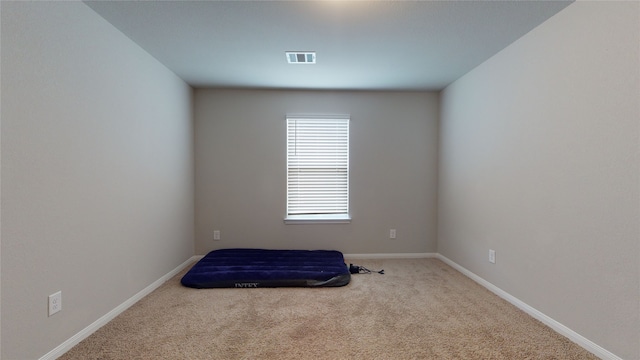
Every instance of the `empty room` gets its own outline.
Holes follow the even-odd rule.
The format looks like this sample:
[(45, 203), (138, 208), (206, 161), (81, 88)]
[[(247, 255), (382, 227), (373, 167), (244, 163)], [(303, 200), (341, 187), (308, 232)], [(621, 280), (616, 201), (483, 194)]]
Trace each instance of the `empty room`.
[[(4, 1), (0, 1), (0, 358), (4, 360), (70, 359), (640, 359), (640, 1)], [(336, 254), (341, 275), (337, 283), (299, 281), (283, 287), (244, 281), (222, 287), (190, 285), (192, 271), (212, 254), (233, 250)]]

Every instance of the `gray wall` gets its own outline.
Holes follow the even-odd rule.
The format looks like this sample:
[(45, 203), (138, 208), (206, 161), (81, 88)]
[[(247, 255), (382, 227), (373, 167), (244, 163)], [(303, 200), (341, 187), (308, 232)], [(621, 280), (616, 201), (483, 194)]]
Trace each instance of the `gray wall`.
[[(195, 91), (196, 221), (196, 253), (203, 254), (215, 248), (230, 247), (256, 247), (310, 249), (332, 248), (348, 253), (413, 253), (436, 252), (436, 194), (438, 94), (423, 92), (390, 93), (386, 92), (344, 92), (209, 90), (204, 89)], [(351, 224), (285, 225), (286, 177), (285, 117), (286, 113), (307, 114), (350, 114), (350, 199), (352, 220)], [(397, 240), (388, 239), (389, 228), (397, 228)], [(221, 229), (222, 241), (213, 242), (213, 232)]]
[[(448, 87), (442, 94), (438, 251), (447, 257), (608, 350), (625, 359), (640, 359), (640, 334), (639, 153), (640, 85), (639, 66), (639, 2), (583, 2), (579, 0)], [(497, 261), (494, 266), (487, 261), (489, 248), (496, 249)]]
[[(81, 2), (8, 2), (2, 1), (1, 137), (2, 175), (2, 359), (37, 359), (176, 267), (193, 255), (193, 138), (191, 88)], [(47, 318), (47, 295), (62, 290), (62, 312)]]

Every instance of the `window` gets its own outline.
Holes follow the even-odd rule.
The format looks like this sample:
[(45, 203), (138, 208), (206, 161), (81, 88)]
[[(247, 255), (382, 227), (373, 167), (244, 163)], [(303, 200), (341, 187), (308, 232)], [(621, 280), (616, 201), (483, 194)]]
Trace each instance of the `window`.
[(300, 116), (287, 116), (287, 211), (285, 222), (349, 222), (349, 116), (324, 116), (320, 117)]

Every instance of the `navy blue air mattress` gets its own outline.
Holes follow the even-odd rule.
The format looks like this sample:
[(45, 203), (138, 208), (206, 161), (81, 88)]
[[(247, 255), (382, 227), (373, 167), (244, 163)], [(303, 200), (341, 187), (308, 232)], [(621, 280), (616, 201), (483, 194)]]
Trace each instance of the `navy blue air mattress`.
[(183, 286), (195, 288), (246, 288), (269, 287), (334, 287), (347, 285), (350, 280), (350, 273), (341, 252), (332, 250), (277, 250), (255, 249), (223, 249), (211, 251), (187, 272), (181, 280)]

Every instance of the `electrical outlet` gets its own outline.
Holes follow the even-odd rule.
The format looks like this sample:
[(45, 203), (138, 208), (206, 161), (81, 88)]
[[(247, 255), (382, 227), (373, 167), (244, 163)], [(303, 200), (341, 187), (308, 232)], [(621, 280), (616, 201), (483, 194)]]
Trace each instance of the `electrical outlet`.
[(389, 238), (391, 239), (395, 239), (396, 237), (396, 229), (390, 229), (389, 234)]
[(489, 262), (495, 264), (496, 260), (495, 258), (496, 256), (495, 250), (491, 249), (489, 251)]
[(61, 291), (60, 291), (48, 296), (48, 316), (51, 316), (60, 311), (61, 311), (62, 306), (61, 299)]
[(220, 235), (220, 231), (218, 230), (214, 230), (213, 235), (213, 239), (216, 240), (216, 241), (221, 239)]

